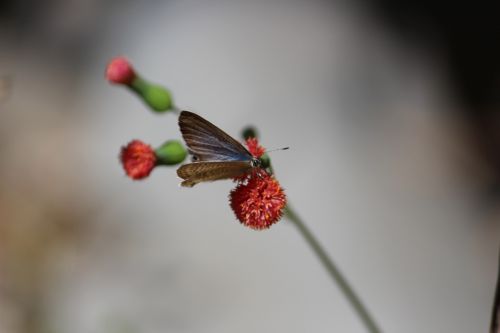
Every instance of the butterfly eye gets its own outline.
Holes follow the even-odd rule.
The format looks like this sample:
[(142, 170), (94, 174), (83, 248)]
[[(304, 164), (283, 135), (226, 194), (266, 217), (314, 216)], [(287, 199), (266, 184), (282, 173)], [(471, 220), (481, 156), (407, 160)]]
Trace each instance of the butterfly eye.
[(192, 162), (197, 162), (199, 160), (198, 156), (194, 155), (191, 157)]
[(261, 165), (261, 161), (259, 159), (255, 158), (254, 157), (251, 161), (251, 166), (254, 167), (260, 167)]

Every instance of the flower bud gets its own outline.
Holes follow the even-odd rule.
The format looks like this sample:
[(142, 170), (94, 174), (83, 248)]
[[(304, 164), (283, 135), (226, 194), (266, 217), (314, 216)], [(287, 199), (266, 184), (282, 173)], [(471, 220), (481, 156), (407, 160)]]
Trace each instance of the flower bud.
[(242, 131), (242, 137), (246, 140), (250, 138), (258, 138), (258, 134), (256, 128), (252, 126), (246, 126)]
[(261, 163), (261, 167), (264, 169), (265, 169), (269, 168), (271, 164), (271, 160), (268, 154), (266, 153), (264, 153), (260, 158)]
[(130, 85), (136, 77), (135, 71), (129, 62), (125, 57), (116, 57), (111, 60), (106, 69), (105, 75), (106, 79), (112, 83)]
[(165, 143), (155, 150), (155, 152), (157, 159), (157, 163), (163, 165), (173, 165), (178, 164), (184, 161), (187, 155), (187, 151), (184, 147), (179, 141), (175, 140), (170, 140)]
[(174, 109), (173, 100), (170, 91), (160, 85), (152, 84), (143, 79), (139, 77), (135, 77), (137, 78), (131, 82), (130, 88), (137, 93), (150, 108), (157, 112), (164, 112)]
[(116, 57), (111, 60), (106, 69), (105, 75), (107, 80), (112, 83), (119, 84), (123, 84), (127, 86), (139, 95), (144, 102), (152, 109), (157, 112), (163, 112), (175, 109), (170, 91), (159, 85), (153, 84), (142, 78), (137, 74), (128, 60), (124, 57)]

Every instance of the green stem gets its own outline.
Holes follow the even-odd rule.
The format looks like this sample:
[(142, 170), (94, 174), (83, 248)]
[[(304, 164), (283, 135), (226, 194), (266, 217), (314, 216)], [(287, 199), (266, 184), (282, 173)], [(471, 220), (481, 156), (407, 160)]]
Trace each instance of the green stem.
[(493, 303), (492, 316), (491, 318), (490, 333), (499, 333), (500, 331), (500, 254), (499, 257), (499, 261), (497, 283), (494, 301)]
[(368, 331), (372, 333), (381, 333), (382, 331), (378, 327), (366, 308), (361, 301), (348, 282), (322, 247), (311, 232), (297, 214), (293, 210), (289, 203), (285, 208), (285, 216), (292, 222), (293, 222), (319, 259), (334, 281), (338, 286), (348, 300)]

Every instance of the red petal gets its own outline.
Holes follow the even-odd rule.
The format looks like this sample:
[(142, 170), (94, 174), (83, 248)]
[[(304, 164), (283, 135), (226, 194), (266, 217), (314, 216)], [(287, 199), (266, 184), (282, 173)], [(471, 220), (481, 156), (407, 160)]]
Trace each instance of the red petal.
[(122, 148), (120, 158), (124, 169), (127, 175), (131, 178), (135, 180), (141, 179), (147, 177), (151, 172), (156, 165), (156, 158), (154, 150), (148, 145), (138, 140), (133, 140), (126, 146)]

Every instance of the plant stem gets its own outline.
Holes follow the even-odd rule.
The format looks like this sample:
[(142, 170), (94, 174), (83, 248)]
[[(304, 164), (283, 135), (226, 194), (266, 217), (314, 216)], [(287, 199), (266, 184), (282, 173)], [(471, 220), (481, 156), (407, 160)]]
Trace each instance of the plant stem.
[(499, 333), (500, 331), (500, 322), (499, 324), (500, 318), (500, 254), (499, 256), (499, 262), (497, 283), (495, 296), (493, 304), (492, 315), (490, 330), (490, 333)]
[(368, 311), (354, 291), (348, 282), (322, 247), (311, 232), (297, 214), (293, 210), (289, 203), (285, 208), (285, 215), (290, 221), (294, 223), (306, 241), (310, 246), (330, 275), (333, 280), (338, 286), (348, 300), (355, 311), (365, 326), (368, 332), (375, 333), (382, 333)]

